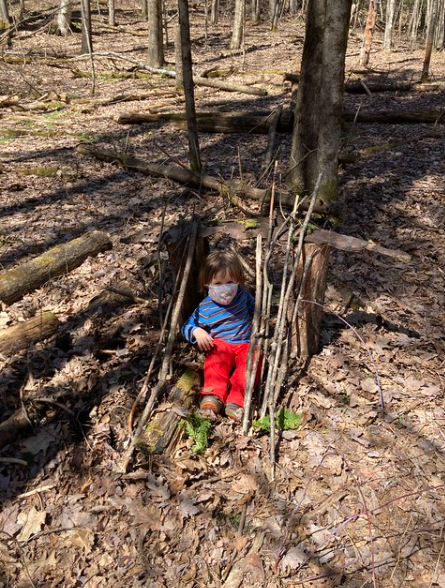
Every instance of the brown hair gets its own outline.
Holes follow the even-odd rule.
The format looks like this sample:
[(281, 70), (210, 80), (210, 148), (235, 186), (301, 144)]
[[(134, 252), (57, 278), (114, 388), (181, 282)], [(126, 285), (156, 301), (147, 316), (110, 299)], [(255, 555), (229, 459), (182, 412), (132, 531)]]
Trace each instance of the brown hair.
[(239, 258), (234, 252), (230, 251), (216, 250), (209, 254), (206, 259), (203, 267), (201, 268), (199, 278), (199, 284), (201, 291), (205, 285), (210, 283), (215, 275), (222, 271), (228, 272), (235, 281), (242, 285), (244, 284), (245, 280), (243, 268)]

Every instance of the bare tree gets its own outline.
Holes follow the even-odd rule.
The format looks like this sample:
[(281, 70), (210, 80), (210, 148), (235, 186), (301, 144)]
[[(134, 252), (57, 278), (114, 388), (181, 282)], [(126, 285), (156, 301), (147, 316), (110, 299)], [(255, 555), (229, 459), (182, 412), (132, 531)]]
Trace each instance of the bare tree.
[(81, 54), (92, 54), (93, 52), (92, 30), (91, 13), (91, 7), (90, 0), (81, 0), (82, 31)]
[[(338, 153), (340, 145), (341, 121), (344, 85), (345, 59), (350, 18), (351, 0), (309, 0), (308, 7), (305, 38), (299, 84), (295, 109), (295, 120), (287, 182), (296, 197), (301, 197), (314, 191), (317, 185), (316, 208), (330, 217), (342, 218), (343, 207), (338, 190)], [(316, 305), (303, 305), (300, 310), (297, 347), (302, 355), (315, 354), (321, 323), (321, 313)], [(307, 283), (313, 284), (316, 290), (309, 299), (322, 303), (329, 259), (329, 248), (318, 249), (304, 252), (304, 256), (314, 260), (307, 273)], [(311, 295), (305, 292), (304, 297)]]
[(0, 29), (3, 28), (9, 27), (11, 23), (11, 21), (9, 13), (7, 0), (0, 0)]
[(189, 147), (189, 156), (191, 168), (194, 172), (199, 172), (201, 168), (196, 118), (192, 65), (191, 48), (190, 31), (188, 5), (188, 0), (178, 0), (180, 37), (182, 61), (182, 75), (184, 87), (188, 133)]
[(369, 0), (369, 4), (368, 13), (364, 34), (364, 38), (360, 56), (360, 64), (365, 67), (369, 62), (372, 44), (372, 39), (376, 21), (376, 0)]
[(385, 30), (384, 37), (384, 41), (383, 45), (384, 49), (389, 50), (391, 49), (393, 37), (392, 32), (393, 34), (393, 27), (395, 16), (395, 10), (396, 0), (388, 0), (386, 18)]
[(216, 24), (218, 23), (219, 13), (219, 0), (212, 0), (211, 5), (211, 22), (212, 24)]
[(162, 10), (162, 0), (148, 0), (148, 21), (149, 25), (148, 46), (148, 54), (147, 63), (152, 67), (161, 67), (165, 62), (164, 56), (163, 41)]
[(108, 0), (108, 23), (111, 27), (116, 25), (115, 14), (115, 0)]
[(408, 25), (410, 38), (413, 43), (416, 41), (420, 24), (423, 6), (423, 0), (415, 0), (412, 11), (410, 20)]
[(243, 46), (244, 40), (245, 18), (245, 0), (235, 0), (235, 4), (233, 26), (230, 48), (234, 50), (239, 50)]
[(63, 36), (67, 36), (71, 30), (72, 3), (72, 0), (60, 0), (59, 9), (57, 16), (57, 28), (59, 33)]
[(438, 10), (437, 0), (431, 0), (431, 5), (430, 3), (429, 9), (426, 46), (422, 72), (421, 77), (421, 83), (427, 83), (429, 80), (429, 69), (434, 41), (434, 37), (436, 25)]

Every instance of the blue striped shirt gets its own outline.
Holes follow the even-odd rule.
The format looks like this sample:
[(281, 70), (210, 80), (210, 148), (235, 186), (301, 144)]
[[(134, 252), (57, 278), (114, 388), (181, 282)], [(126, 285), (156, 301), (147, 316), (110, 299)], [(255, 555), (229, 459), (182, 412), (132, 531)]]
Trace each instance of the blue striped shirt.
[(235, 343), (246, 343), (250, 341), (252, 319), (255, 305), (253, 297), (240, 286), (233, 301), (228, 305), (222, 305), (215, 302), (208, 296), (200, 303), (191, 316), (182, 327), (181, 331), (184, 337), (191, 343), (196, 343), (196, 339), (193, 335), (193, 330), (199, 327), (204, 329), (209, 333), (212, 338), (222, 339), (228, 342)]

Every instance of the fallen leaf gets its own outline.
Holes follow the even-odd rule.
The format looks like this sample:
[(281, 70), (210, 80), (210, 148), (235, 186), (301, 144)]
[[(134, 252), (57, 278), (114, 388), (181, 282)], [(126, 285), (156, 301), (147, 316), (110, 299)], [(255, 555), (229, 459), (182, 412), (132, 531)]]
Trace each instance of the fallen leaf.
[(47, 513), (44, 511), (39, 511), (33, 506), (28, 512), (24, 512), (20, 513), (17, 519), (17, 523), (21, 523), (24, 525), (21, 531), (17, 537), (17, 540), (25, 542), (29, 540), (30, 537), (36, 534), (41, 531), (46, 519)]

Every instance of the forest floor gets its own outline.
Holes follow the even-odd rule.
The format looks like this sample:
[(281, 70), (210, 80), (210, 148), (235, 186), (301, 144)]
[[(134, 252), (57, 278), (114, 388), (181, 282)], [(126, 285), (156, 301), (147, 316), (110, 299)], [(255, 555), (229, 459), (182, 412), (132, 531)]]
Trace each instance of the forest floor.
[[(117, 116), (130, 112), (179, 112), (184, 107), (171, 79), (149, 74), (112, 55), (95, 58), (96, 92), (92, 97), (91, 63), (77, 57), (81, 41), (77, 33), (64, 40), (43, 29), (18, 31), (10, 47), (0, 48), (0, 259), (4, 271), (95, 228), (109, 234), (114, 246), (0, 311), (1, 329), (50, 310), (62, 322), (57, 336), (1, 360), (0, 423), (24, 407), (30, 415), (46, 410), (38, 425), (0, 450), (0, 588), (63, 587), (282, 587), (445, 587), (445, 411), (444, 407), (445, 129), (444, 124), (353, 124), (345, 138), (345, 149), (362, 152), (359, 160), (341, 167), (340, 182), (348, 210), (341, 232), (410, 254), (410, 263), (366, 251), (358, 253), (332, 250), (321, 349), (304, 370), (292, 359), (279, 402), (302, 415), (302, 425), (279, 436), (276, 473), (271, 472), (268, 435), (254, 429), (246, 436), (224, 417), (213, 422), (209, 447), (196, 457), (185, 435), (171, 455), (150, 455), (138, 450), (127, 475), (116, 473), (128, 445), (127, 416), (141, 386), (159, 337), (158, 301), (168, 302), (171, 281), (165, 251), (157, 253), (162, 219), (166, 229), (197, 211), (206, 222), (242, 219), (244, 214), (219, 194), (184, 187), (168, 179), (151, 177), (78, 153), (79, 143), (123, 151), (146, 161), (186, 166), (188, 146), (185, 132), (163, 123), (126, 126), (116, 122)], [(192, 10), (195, 69), (200, 72), (216, 67), (226, 71), (226, 81), (267, 89), (266, 98), (196, 87), (197, 111), (260, 111), (290, 106), (291, 89), (282, 72), (299, 72), (303, 38), (303, 23), (288, 19), (272, 34), (266, 24), (248, 28), (244, 55), (228, 51), (231, 23), (225, 17), (205, 34), (202, 10)], [(268, 136), (252, 134), (200, 134), (200, 144), (206, 172), (216, 177), (241, 179), (260, 188), (270, 186), (272, 176), (260, 177)], [(368, 70), (357, 75), (360, 35), (351, 34), (347, 60), (347, 78), (383, 81), (418, 81), (424, 52), (401, 43), (390, 53), (384, 52), (377, 34)], [(95, 51), (111, 51), (145, 61), (147, 28), (136, 12), (117, 11), (117, 28), (105, 26), (106, 14), (94, 15)], [(412, 112), (444, 109), (443, 84), (421, 91), (345, 95), (347, 110)], [(253, 268), (255, 241), (247, 229), (243, 239), (222, 235), (212, 238), (211, 247), (233, 245)], [(278, 186), (289, 159), (290, 135), (281, 134), (276, 144)], [(92, 304), (108, 288), (132, 292), (110, 310)], [(178, 341), (174, 357), (174, 378), (187, 362), (200, 360), (185, 343)], [(432, 53), (431, 79), (445, 84), (445, 54)], [(385, 401), (385, 416), (381, 416), (374, 361)], [(173, 64), (173, 46), (168, 44), (166, 59)], [(139, 100), (124, 101), (129, 94), (139, 94)]]

